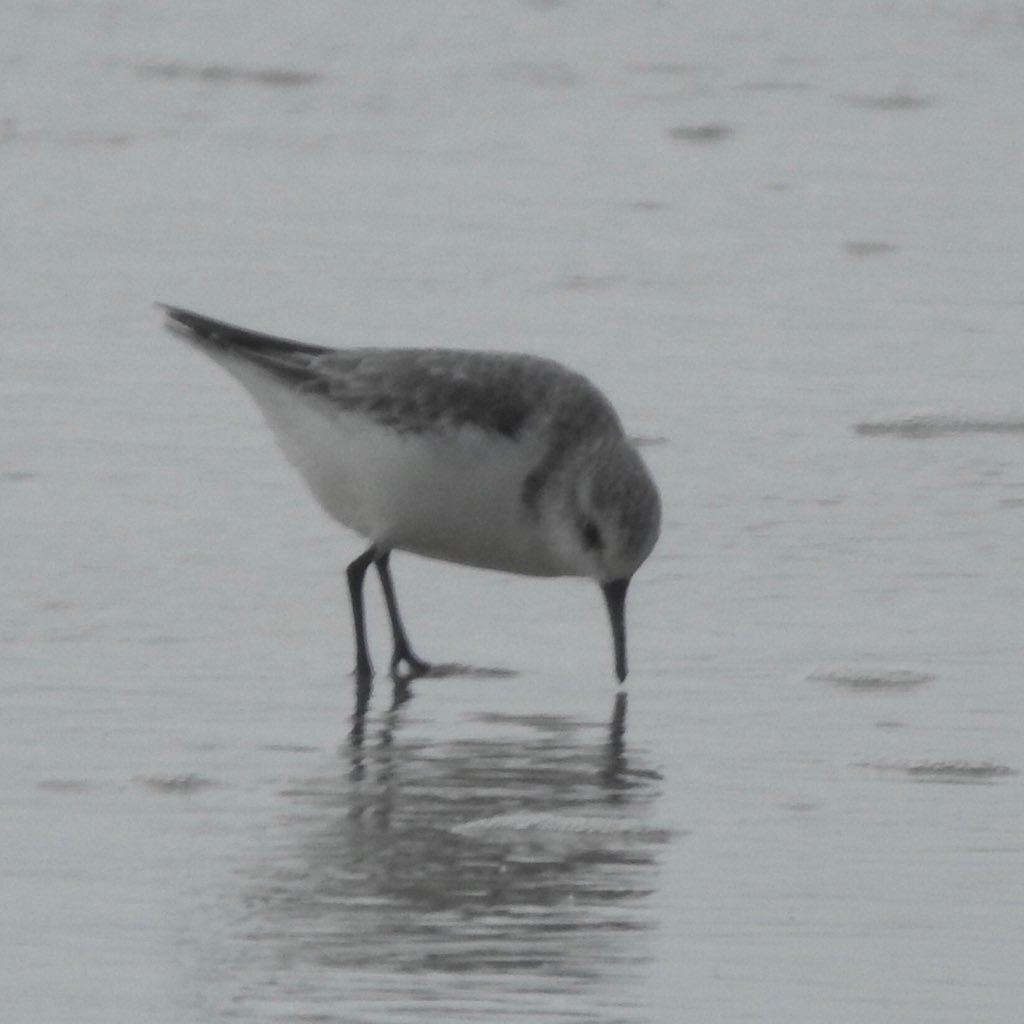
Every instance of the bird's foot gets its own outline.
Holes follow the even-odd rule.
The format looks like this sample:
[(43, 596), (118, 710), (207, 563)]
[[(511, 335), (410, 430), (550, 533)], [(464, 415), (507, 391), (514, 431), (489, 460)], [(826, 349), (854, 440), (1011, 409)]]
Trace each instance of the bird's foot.
[(391, 660), (391, 678), (396, 683), (407, 683), (416, 678), (427, 675), (431, 672), (432, 666), (418, 657), (408, 648), (401, 648), (395, 650)]

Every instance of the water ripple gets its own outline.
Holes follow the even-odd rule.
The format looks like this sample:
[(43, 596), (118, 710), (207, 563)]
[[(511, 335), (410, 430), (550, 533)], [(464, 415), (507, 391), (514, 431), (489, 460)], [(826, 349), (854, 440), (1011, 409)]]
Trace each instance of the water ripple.
[(854, 426), (855, 433), (866, 436), (884, 436), (915, 439), (931, 439), (945, 436), (971, 434), (1024, 434), (1024, 416), (973, 416), (961, 414), (917, 414), (909, 416), (862, 421)]
[[(370, 977), (382, 971), (401, 977), (454, 979), (431, 999), (435, 1013), (447, 1007), (460, 1020), (471, 1005), (485, 1016), (521, 1008), (548, 992), (575, 993), (580, 1020), (611, 1020), (599, 992), (622, 987), (648, 959), (645, 939), (654, 921), (648, 900), (657, 887), (658, 855), (670, 836), (654, 819), (660, 779), (639, 756), (625, 750), (623, 740), (624, 699), (619, 699), (609, 725), (601, 726), (555, 715), (527, 716), (480, 715), (466, 737), (436, 744), (415, 735), (407, 704), (366, 723), (334, 770), (294, 781), (282, 795), (288, 801), (287, 826), (245, 886), (245, 920), (237, 951), (248, 979), (233, 1003), (251, 1009), (298, 976), (316, 972), (318, 999), (344, 998), (357, 1019), (389, 1019), (422, 1005), (423, 989)], [(355, 1010), (352, 993), (361, 991), (365, 1002)]]

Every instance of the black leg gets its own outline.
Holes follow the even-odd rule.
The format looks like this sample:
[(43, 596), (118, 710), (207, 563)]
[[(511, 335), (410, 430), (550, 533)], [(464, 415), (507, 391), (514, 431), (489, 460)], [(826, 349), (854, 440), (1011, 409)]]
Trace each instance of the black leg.
[[(418, 657), (412, 650), (401, 619), (389, 567), (390, 550), (375, 554), (374, 560), (381, 582), (391, 626), (394, 647), (391, 662), (391, 677), (396, 681), (406, 681), (410, 678), (425, 674), (430, 671), (430, 665)], [(401, 673), (400, 668), (403, 662), (408, 666), (408, 673)]]
[(368, 655), (363, 596), (363, 583), (368, 567), (378, 556), (377, 550), (372, 546), (347, 566), (347, 576), (352, 609), (356, 650), (356, 664), (354, 673), (358, 686), (366, 687), (373, 675), (372, 664)]

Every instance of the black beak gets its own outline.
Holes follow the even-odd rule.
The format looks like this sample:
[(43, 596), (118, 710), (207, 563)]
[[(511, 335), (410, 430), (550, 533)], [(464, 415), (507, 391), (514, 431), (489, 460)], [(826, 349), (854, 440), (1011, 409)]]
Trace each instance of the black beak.
[(611, 623), (615, 661), (615, 671), (620, 683), (626, 679), (627, 671), (625, 616), (625, 599), (630, 580), (626, 578), (609, 582), (602, 585)]

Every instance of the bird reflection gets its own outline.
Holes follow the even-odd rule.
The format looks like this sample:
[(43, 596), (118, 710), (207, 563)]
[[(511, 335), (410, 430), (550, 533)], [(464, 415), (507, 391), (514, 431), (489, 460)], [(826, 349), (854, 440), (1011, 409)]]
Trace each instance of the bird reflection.
[(642, 954), (629, 948), (629, 935), (642, 935), (648, 924), (643, 901), (658, 885), (657, 856), (669, 836), (651, 822), (660, 796), (660, 777), (643, 764), (643, 753), (625, 750), (626, 696), (620, 692), (604, 725), (559, 715), (477, 714), (453, 741), (436, 742), (403, 700), (374, 715), (359, 698), (340, 770), (302, 781), (289, 791), (303, 807), (290, 810), (288, 819), (304, 823), (287, 850), (275, 850), (274, 866), (257, 893), (264, 934), (273, 933), (284, 946), (282, 960), (337, 966), (375, 963), (379, 968), (515, 972), (524, 976), (612, 979)]
[[(413, 684), (417, 678), (442, 678), (461, 677), (484, 678), (509, 678), (519, 674), (515, 671), (502, 668), (474, 666), (461, 663), (445, 663), (432, 665), (430, 670), (421, 677), (401, 676), (393, 678), (391, 710), (394, 711), (413, 696)], [(355, 701), (350, 738), (355, 745), (361, 743), (365, 726), (365, 719), (369, 709), (373, 686), (371, 675), (355, 675)]]
[[(602, 776), (606, 782), (613, 783), (626, 771), (625, 748), (626, 716), (628, 705), (627, 693), (619, 689), (614, 696), (611, 718), (608, 727)], [(353, 754), (352, 761), (353, 767), (362, 766), (364, 761), (362, 752), (372, 689), (371, 681), (358, 678), (355, 690), (355, 703), (348, 740)], [(392, 733), (398, 722), (398, 710), (412, 697), (410, 681), (402, 679), (393, 681), (392, 703), (385, 717), (380, 739), (381, 744), (390, 744)]]
[[(366, 730), (366, 723), (372, 692), (372, 685), (369, 679), (357, 679), (355, 698), (355, 706), (352, 717), (352, 723), (348, 738), (349, 749), (351, 753), (351, 766), (350, 779), (359, 780), (365, 776), (366, 765), (363, 748)], [(390, 747), (394, 731), (398, 725), (400, 708), (411, 696), (409, 680), (394, 680), (393, 685), (392, 703), (384, 717), (377, 741), (378, 750), (383, 750)]]
[(626, 776), (625, 738), (627, 703), (627, 693), (620, 690), (615, 695), (606, 748), (606, 755), (603, 776), (606, 783), (611, 784)]

